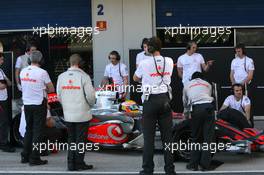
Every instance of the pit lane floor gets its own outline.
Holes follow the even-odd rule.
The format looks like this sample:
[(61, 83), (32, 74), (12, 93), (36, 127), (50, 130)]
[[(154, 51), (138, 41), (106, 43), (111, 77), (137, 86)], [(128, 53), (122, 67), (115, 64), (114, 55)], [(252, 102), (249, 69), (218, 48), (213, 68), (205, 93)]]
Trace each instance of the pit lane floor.
[[(105, 174), (120, 175), (130, 174), (131, 175), (137, 174), (141, 169), (142, 157), (142, 153), (139, 151), (111, 150), (103, 150), (95, 152), (86, 152), (86, 162), (95, 166), (93, 170), (73, 172), (68, 172), (66, 165), (66, 158), (67, 154), (64, 150), (56, 154), (52, 154), (48, 156), (42, 158), (49, 160), (49, 164), (42, 166), (30, 166), (27, 164), (20, 164), (20, 155), (21, 149), (17, 149), (16, 153), (5, 153), (0, 151), (0, 175), (5, 174), (20, 174), (18, 175), (27, 174), (58, 174), (78, 174), (101, 175)], [(241, 154), (229, 153), (217, 153), (214, 157), (214, 159), (225, 163), (219, 167), (215, 171), (209, 172), (196, 172), (188, 171), (185, 167), (187, 162), (175, 162), (175, 169), (178, 174), (225, 174), (230, 174), (228, 175), (237, 174), (264, 174), (264, 153)], [(164, 165), (163, 156), (161, 153), (157, 152), (154, 159), (155, 163), (155, 174), (164, 174), (163, 167)], [(264, 121), (256, 121), (256, 127), (260, 129), (264, 128)]]

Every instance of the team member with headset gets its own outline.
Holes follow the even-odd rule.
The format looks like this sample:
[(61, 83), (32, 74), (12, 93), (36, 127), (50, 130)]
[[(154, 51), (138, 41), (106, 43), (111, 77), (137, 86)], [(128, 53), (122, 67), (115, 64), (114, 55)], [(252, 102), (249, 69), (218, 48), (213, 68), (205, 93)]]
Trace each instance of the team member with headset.
[(182, 55), (178, 58), (177, 65), (178, 76), (183, 79), (182, 80), (183, 85), (192, 79), (191, 78), (191, 77), (194, 72), (202, 72), (202, 70), (206, 72), (209, 70), (210, 66), (212, 66), (214, 61), (215, 60), (210, 60), (205, 63), (205, 61), (202, 55), (198, 53), (196, 53), (197, 49), (197, 43), (194, 41), (189, 41), (187, 44), (187, 50), (185, 54)]
[(26, 50), (25, 54), (18, 57), (16, 61), (15, 68), (15, 78), (18, 90), (22, 91), (21, 90), (21, 85), (20, 78), (19, 78), (21, 70), (26, 67), (29, 66), (29, 59), (30, 55), (33, 51), (37, 50), (37, 49), (36, 45), (32, 44), (28, 44), (26, 48)]
[(250, 118), (251, 116), (250, 112), (251, 106), (251, 102), (248, 96), (243, 95), (243, 85), (237, 83), (232, 85), (232, 92), (233, 94), (227, 97), (224, 102), (219, 112), (218, 117), (235, 125), (242, 129), (245, 128), (250, 128), (252, 125)]
[(108, 57), (111, 63), (106, 66), (105, 68), (104, 77), (101, 83), (101, 87), (103, 87), (108, 84), (114, 84), (118, 89), (119, 94), (120, 92), (120, 98), (124, 100), (127, 95), (127, 90), (126, 90), (128, 83), (128, 73), (127, 66), (124, 64), (120, 62), (121, 58), (120, 54), (116, 51), (111, 51)]
[[(201, 171), (211, 170), (210, 164), (212, 156), (211, 155), (210, 149), (206, 150), (201, 150), (203, 144), (207, 144), (208, 148), (210, 148), (210, 145), (214, 136), (214, 119), (213, 107), (212, 103), (214, 99), (213, 100), (212, 93), (212, 87), (208, 82), (204, 80), (203, 74), (199, 72), (195, 72), (192, 76), (192, 80), (186, 83), (184, 87), (183, 94), (183, 101), (184, 107), (191, 112), (191, 121), (190, 126), (191, 124), (192, 144), (191, 157), (189, 164), (187, 164), (186, 168), (193, 171), (197, 171), (200, 165)], [(194, 146), (200, 143), (200, 147)]]
[(148, 52), (148, 46), (147, 44), (148, 40), (147, 38), (143, 38), (141, 45), (141, 48), (143, 51), (137, 54), (136, 59), (136, 67), (138, 67), (139, 63), (143, 60), (150, 58), (151, 58), (150, 54)]
[(43, 131), (45, 126), (47, 113), (47, 93), (54, 92), (54, 87), (47, 72), (40, 68), (40, 63), (43, 57), (41, 51), (33, 51), (30, 55), (30, 60), (31, 64), (20, 72), (20, 76), (22, 91), (22, 98), (24, 106), (25, 115), (26, 121), (26, 131), (24, 139), (24, 146), (23, 150), (21, 154), (21, 163), (28, 163), (31, 165), (43, 165), (48, 163), (48, 160), (40, 160), (40, 150), (33, 147), (33, 145), (39, 145), (42, 140)]
[(235, 48), (236, 57), (233, 59), (231, 64), (230, 79), (232, 84), (238, 83), (244, 85), (249, 85), (251, 82), (253, 78), (255, 68), (253, 59), (250, 58), (246, 56), (246, 52), (244, 44), (240, 43)]
[[(143, 133), (144, 137), (143, 160), (143, 164), (142, 166), (143, 170), (139, 173), (142, 175), (153, 175), (154, 165), (153, 159), (154, 151), (154, 140), (156, 127), (156, 123), (158, 123), (160, 129), (163, 146), (172, 142), (172, 112), (169, 104), (170, 98), (170, 89), (171, 77), (173, 69), (173, 61), (171, 58), (160, 56), (161, 47), (161, 43), (160, 39), (156, 37), (151, 37), (148, 42), (148, 52), (152, 55), (152, 59), (146, 59), (141, 61), (133, 77), (134, 81), (142, 82), (143, 96), (144, 103), (143, 104)], [(164, 168), (167, 175), (176, 175), (174, 168), (172, 155), (170, 151), (165, 149), (164, 152), (165, 167)]]
[[(246, 50), (244, 44), (240, 43), (235, 48), (236, 57), (232, 60), (231, 64), (230, 79), (232, 84), (241, 84), (244, 86), (245, 90), (245, 95), (251, 98), (252, 100), (253, 96), (253, 91), (252, 82), (255, 68), (253, 59), (249, 58), (246, 54)], [(253, 127), (254, 127), (254, 122), (253, 115), (250, 116), (250, 121)]]

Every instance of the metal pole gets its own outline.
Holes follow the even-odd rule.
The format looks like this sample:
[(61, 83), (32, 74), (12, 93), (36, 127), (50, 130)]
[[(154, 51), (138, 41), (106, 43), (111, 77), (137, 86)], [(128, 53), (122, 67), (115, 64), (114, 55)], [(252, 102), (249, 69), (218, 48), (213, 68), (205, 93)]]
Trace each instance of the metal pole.
[(217, 84), (215, 83), (213, 83), (214, 94), (215, 98), (215, 105), (216, 109), (214, 115), (215, 113), (215, 119), (217, 119), (217, 112), (219, 111), (218, 100)]
[(247, 83), (245, 83), (245, 95), (248, 96), (248, 90)]

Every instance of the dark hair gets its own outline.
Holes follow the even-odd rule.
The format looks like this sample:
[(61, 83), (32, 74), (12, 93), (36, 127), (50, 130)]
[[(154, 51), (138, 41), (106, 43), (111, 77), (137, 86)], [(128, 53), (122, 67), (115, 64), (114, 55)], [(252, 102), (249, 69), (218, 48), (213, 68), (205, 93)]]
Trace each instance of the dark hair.
[(244, 92), (244, 86), (242, 84), (236, 83), (232, 85), (231, 93), (234, 94), (234, 88), (237, 87), (241, 87), (243, 94)]
[(152, 54), (156, 51), (160, 52), (162, 47), (162, 43), (160, 39), (157, 37), (153, 37), (149, 39), (148, 42), (148, 52)]
[(204, 76), (203, 73), (199, 72), (194, 72), (192, 75), (191, 79), (193, 80), (194, 79), (199, 78), (204, 80)]
[(0, 57), (3, 57), (3, 53), (1, 51), (0, 53)]
[(30, 51), (30, 48), (33, 47), (37, 48), (36, 44), (34, 43), (28, 43), (26, 46), (26, 52)]
[(143, 38), (141, 45), (141, 49), (143, 50), (144, 49), (143, 45), (146, 44), (148, 45), (148, 38)]
[(108, 58), (110, 59), (110, 55), (115, 55), (117, 60), (120, 61), (121, 60), (121, 56), (120, 55), (117, 51), (113, 50), (115, 51), (111, 51), (109, 54)]
[(186, 46), (186, 49), (189, 50), (190, 50), (192, 45), (195, 44), (197, 45), (196, 41), (192, 40), (188, 42)]
[(234, 90), (234, 87), (241, 87), (243, 91), (243, 87), (244, 88), (242, 84), (236, 83), (232, 85), (232, 89)]
[(236, 49), (241, 49), (244, 56), (246, 53), (245, 45), (242, 43), (240, 43), (236, 45), (235, 48)]

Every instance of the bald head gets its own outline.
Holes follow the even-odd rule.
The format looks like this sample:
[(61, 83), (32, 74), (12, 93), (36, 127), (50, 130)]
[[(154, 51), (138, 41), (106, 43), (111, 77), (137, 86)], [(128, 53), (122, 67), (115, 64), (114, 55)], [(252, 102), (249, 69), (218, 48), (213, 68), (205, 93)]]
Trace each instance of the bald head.
[(73, 66), (79, 66), (82, 61), (82, 59), (80, 55), (78, 54), (74, 54), (70, 56), (70, 60), (68, 61), (70, 61), (70, 65)]

